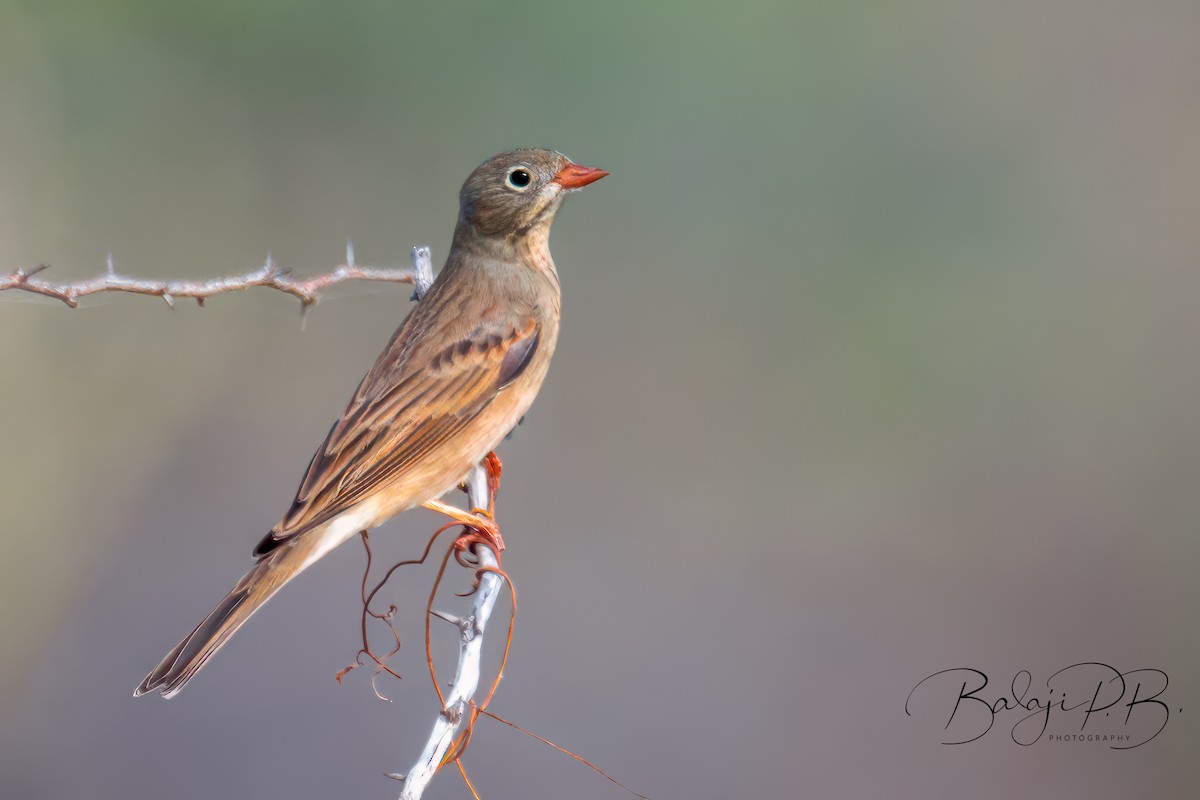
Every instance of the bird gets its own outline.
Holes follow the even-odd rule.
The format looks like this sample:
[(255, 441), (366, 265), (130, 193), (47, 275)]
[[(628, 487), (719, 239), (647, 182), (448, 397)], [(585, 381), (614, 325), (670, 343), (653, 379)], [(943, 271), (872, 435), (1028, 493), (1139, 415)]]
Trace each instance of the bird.
[(548, 245), (551, 224), (567, 195), (608, 175), (607, 170), (579, 165), (557, 151), (519, 148), (490, 157), (470, 174), (459, 193), (459, 212), (448, 256), (436, 279), (389, 340), (311, 460), (290, 508), (254, 549), (256, 564), (202, 622), (170, 651), (133, 692), (135, 696), (156, 692), (169, 699), (177, 694), (248, 619), (294, 577), (345, 541), (417, 506), (433, 508), (498, 541), (498, 529), (486, 509), (465, 510), (439, 501), (509, 434), (528, 411), (546, 375), (558, 339), (561, 302), (559, 278)]

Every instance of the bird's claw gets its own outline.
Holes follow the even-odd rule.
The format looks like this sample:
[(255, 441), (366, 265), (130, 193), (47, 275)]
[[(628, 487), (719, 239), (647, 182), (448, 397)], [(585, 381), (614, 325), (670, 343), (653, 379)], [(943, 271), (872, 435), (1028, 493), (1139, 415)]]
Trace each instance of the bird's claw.
[(454, 547), (461, 552), (469, 550), (474, 544), (481, 543), (489, 547), (498, 554), (502, 553), (505, 549), (505, 544), (498, 525), (495, 521), (494, 516), (489, 510), (481, 508), (472, 508), (468, 515), (475, 520), (462, 520), (466, 529), (463, 534), (455, 541)]

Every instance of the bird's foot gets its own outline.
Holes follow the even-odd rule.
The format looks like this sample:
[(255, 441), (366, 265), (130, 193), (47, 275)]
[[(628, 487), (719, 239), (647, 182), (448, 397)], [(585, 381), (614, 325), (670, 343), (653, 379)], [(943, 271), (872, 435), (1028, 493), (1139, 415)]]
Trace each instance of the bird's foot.
[(490, 547), (498, 554), (504, 551), (505, 545), (499, 528), (490, 509), (473, 508), (469, 511), (435, 500), (424, 503), (425, 507), (445, 515), (469, 528), (470, 532), (459, 538), (455, 543), (455, 548), (462, 552), (474, 544), (480, 541)]
[(498, 555), (504, 552), (506, 547), (498, 525), (495, 521), (494, 512), (488, 509), (478, 508), (472, 508), (470, 513), (480, 521), (478, 524), (469, 524), (470, 532), (458, 539), (455, 545), (462, 551), (468, 550), (473, 544), (480, 542), (491, 548)]

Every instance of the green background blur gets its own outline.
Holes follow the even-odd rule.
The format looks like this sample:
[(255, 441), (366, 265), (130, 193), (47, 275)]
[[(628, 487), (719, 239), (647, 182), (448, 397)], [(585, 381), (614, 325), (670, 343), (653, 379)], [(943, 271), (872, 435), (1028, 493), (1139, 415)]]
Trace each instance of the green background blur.
[[(302, 275), (330, 269), (352, 238), (362, 263), (403, 265), (416, 243), (444, 258), (462, 179), (484, 157), (514, 146), (550, 146), (613, 174), (567, 203), (552, 237), (564, 289), (564, 327), (554, 368), (526, 425), (500, 450), (507, 467), (501, 514), (521, 604), (513, 655), (492, 709), (578, 752), (650, 797), (1182, 797), (1196, 786), (1200, 490), (1200, 6), (1193, 2), (542, 3), (0, 2), (0, 271), (47, 262), (60, 281), (95, 275), (109, 251), (125, 273), (166, 278), (209, 278), (258, 266), (267, 253)], [(155, 298), (99, 296), (73, 311), (33, 296), (0, 295), (0, 647), (0, 797), (392, 797), (399, 788), (380, 776), (414, 761), (436, 709), (418, 638), (431, 569), (405, 571), (391, 594), (406, 641), (387, 705), (371, 696), (365, 668), (337, 687), (331, 677), (355, 652), (361, 548), (345, 546), (290, 586), (172, 703), (129, 698), (138, 680), (246, 569), (251, 546), (284, 511), (314, 447), (409, 306), (407, 287), (354, 285), (333, 290), (301, 325), (295, 300), (262, 288), (171, 311)], [(1172, 719), (1157, 740), (1125, 753), (1094, 744), (1015, 746), (1004, 716), (981, 742), (945, 748), (937, 723), (903, 714), (911, 686), (935, 670), (968, 665), (988, 672), (998, 693), (1021, 668), (1039, 680), (1087, 659), (1167, 671)], [(483, 720), (466, 762), (484, 797), (620, 798), (621, 790), (522, 735)], [(391, 523), (374, 538), (383, 559), (410, 556), (437, 521), (422, 510)], [(444, 774), (427, 797), (466, 797), (457, 776)]]

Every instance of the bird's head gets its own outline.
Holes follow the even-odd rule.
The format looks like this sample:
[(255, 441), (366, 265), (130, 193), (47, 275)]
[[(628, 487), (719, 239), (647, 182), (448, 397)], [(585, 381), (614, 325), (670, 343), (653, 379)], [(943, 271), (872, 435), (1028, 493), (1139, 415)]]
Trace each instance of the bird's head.
[(518, 149), (496, 155), (475, 169), (465, 182), (460, 193), (460, 219), (484, 236), (513, 237), (524, 233), (541, 224), (548, 225), (552, 220), (566, 193), (583, 187), (607, 175), (605, 170), (577, 165), (561, 153), (540, 149)]

